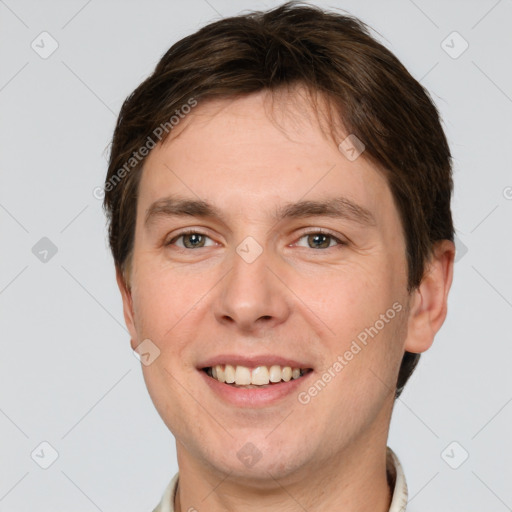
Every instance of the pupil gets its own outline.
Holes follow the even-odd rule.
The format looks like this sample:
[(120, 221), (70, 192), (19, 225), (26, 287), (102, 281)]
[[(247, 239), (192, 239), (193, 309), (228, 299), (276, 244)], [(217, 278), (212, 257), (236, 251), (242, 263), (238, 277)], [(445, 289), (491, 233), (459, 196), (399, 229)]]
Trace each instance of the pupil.
[(189, 234), (185, 239), (186, 243), (184, 244), (186, 245), (194, 247), (200, 246), (202, 241), (202, 235), (196, 234)]
[[(328, 235), (312, 235), (314, 242), (314, 243), (318, 242), (320, 238), (323, 238), (324, 240), (330, 236)], [(317, 246), (318, 248), (318, 245)]]

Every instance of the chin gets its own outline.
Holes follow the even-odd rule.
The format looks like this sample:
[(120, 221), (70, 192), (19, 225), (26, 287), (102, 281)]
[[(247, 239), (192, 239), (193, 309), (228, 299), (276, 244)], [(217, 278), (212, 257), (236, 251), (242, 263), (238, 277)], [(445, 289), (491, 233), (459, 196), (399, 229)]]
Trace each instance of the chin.
[[(289, 438), (285, 447), (282, 439), (275, 443), (260, 434), (256, 436), (246, 436), (242, 439), (232, 439), (221, 453), (218, 449), (207, 452), (209, 454), (203, 454), (204, 463), (210, 466), (214, 471), (223, 474), (230, 474), (229, 478), (250, 487), (263, 488), (271, 487), (275, 486), (273, 479), (281, 479), (289, 477), (303, 469), (307, 469), (309, 457), (304, 451), (304, 443), (295, 443)], [(200, 447), (204, 449), (204, 444)]]

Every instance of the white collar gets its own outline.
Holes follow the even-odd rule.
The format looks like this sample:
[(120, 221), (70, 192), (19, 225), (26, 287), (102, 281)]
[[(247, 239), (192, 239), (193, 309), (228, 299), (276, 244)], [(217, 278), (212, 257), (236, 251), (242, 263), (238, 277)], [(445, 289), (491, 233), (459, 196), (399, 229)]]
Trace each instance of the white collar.
[[(393, 494), (389, 512), (405, 512), (408, 498), (408, 491), (404, 473), (402, 467), (398, 458), (391, 448), (387, 447), (387, 468), (388, 480), (393, 488)], [(178, 482), (179, 473), (176, 473), (165, 490), (160, 503), (152, 512), (175, 512), (174, 507), (174, 499)]]
[(391, 479), (390, 484), (393, 489), (393, 493), (389, 512), (405, 512), (406, 510), (408, 498), (408, 490), (406, 481), (402, 466), (398, 458), (391, 448), (387, 447), (387, 468), (388, 480)]

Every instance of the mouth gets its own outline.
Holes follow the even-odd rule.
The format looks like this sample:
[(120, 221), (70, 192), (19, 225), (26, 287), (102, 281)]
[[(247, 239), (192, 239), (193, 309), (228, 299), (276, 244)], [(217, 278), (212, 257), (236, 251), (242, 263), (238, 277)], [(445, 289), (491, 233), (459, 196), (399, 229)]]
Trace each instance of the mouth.
[(299, 380), (312, 371), (312, 368), (304, 368), (288, 366), (282, 366), (277, 364), (267, 365), (248, 366), (227, 364), (218, 364), (202, 368), (208, 377), (218, 382), (235, 388), (256, 389), (267, 388), (292, 381)]
[(275, 354), (218, 354), (217, 356), (201, 361), (197, 368), (198, 372), (213, 395), (223, 403), (231, 407), (236, 407), (233, 411), (237, 411), (239, 407), (256, 409), (283, 405), (285, 400), (293, 400), (301, 387), (307, 386), (307, 382), (315, 375), (315, 369), (308, 360), (295, 360)]

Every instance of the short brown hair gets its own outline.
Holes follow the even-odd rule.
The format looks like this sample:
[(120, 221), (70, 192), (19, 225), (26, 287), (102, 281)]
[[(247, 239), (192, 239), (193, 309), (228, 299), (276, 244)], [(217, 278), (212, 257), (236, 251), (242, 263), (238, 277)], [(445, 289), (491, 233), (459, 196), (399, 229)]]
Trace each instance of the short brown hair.
[[(365, 145), (365, 157), (373, 161), (385, 175), (401, 218), (406, 247), (409, 293), (420, 285), (434, 242), (445, 239), (453, 241), (454, 233), (450, 204), (453, 188), (450, 150), (435, 106), (426, 90), (409, 73), (395, 56), (372, 37), (366, 25), (357, 18), (294, 2), (290, 2), (266, 12), (253, 12), (213, 22), (174, 44), (161, 59), (153, 73), (124, 101), (113, 136), (103, 204), (109, 223), (109, 240), (116, 268), (126, 277), (134, 242), (138, 189), (142, 167), (154, 137), (164, 141), (171, 132), (174, 118), (183, 117), (184, 106), (214, 98), (231, 98), (264, 90), (274, 92), (299, 84), (314, 93), (320, 93), (334, 109), (348, 133), (356, 135)], [(397, 398), (417, 363), (420, 354), (405, 352), (397, 382)]]

